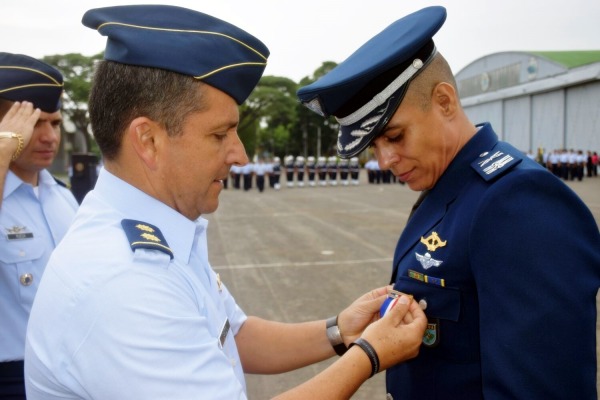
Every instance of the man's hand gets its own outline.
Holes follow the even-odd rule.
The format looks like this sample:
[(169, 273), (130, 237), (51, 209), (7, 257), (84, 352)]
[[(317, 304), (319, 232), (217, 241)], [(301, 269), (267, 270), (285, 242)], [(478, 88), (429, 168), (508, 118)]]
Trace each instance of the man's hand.
[(427, 324), (427, 318), (422, 310), (416, 302), (409, 296), (402, 294), (394, 307), (387, 311), (384, 317), (367, 327), (361, 337), (366, 340), (371, 344), (378, 355), (380, 363), (380, 369), (386, 369), (398, 363), (417, 356)]
[[(0, 132), (13, 132), (21, 135), (23, 142), (23, 148), (26, 148), (31, 139), (34, 128), (41, 114), (41, 109), (33, 109), (33, 104), (29, 102), (15, 102), (0, 122)], [(0, 139), (0, 160), (8, 162), (17, 150), (19, 143), (17, 139)]]
[(356, 300), (347, 308), (340, 313), (338, 317), (338, 326), (342, 335), (344, 342), (347, 346), (359, 337), (367, 326), (371, 323), (379, 319), (379, 311), (382, 304), (386, 297), (391, 286), (385, 286), (373, 290), (365, 294)]

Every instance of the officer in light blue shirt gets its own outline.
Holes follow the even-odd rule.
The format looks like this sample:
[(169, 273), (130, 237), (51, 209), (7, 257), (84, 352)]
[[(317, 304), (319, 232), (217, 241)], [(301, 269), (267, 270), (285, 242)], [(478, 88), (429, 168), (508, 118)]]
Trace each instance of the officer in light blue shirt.
[(423, 311), (407, 296), (400, 296), (398, 304), (380, 320), (377, 313), (387, 295), (387, 287), (376, 289), (358, 299), (334, 318), (297, 324), (279, 323), (245, 315), (209, 264), (206, 237), (207, 222), (201, 215), (217, 210), (219, 194), (232, 165), (249, 163), (238, 134), (239, 108), (262, 76), (269, 51), (262, 42), (235, 26), (202, 13), (174, 6), (140, 5), (92, 9), (83, 16), (83, 24), (108, 37), (105, 60), (98, 63), (89, 102), (91, 124), (105, 163), (94, 190), (85, 197), (71, 228), (50, 259), (31, 312), (25, 349), (25, 372), (28, 400), (77, 399), (247, 399), (244, 373), (278, 373), (299, 368), (336, 355), (343, 355), (317, 378), (286, 393), (287, 399), (348, 399), (367, 378), (395, 363), (414, 357), (427, 323)]
[(62, 76), (56, 69), (38, 60), (20, 54), (0, 53), (0, 66), (3, 70), (0, 79), (0, 180), (0, 260), (0, 397), (25, 398), (23, 375), (23, 363), (27, 322), (32, 303), (50, 254), (66, 233), (77, 208), (77, 203), (71, 192), (53, 178), (45, 168), (50, 166), (59, 149), (61, 116), (60, 109), (60, 98), (62, 91)]

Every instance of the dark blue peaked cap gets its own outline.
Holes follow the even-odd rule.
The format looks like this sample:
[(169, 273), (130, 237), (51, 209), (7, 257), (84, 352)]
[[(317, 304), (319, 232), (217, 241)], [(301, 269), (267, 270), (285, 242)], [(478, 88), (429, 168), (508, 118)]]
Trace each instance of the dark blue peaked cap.
[(431, 60), (436, 53), (432, 38), (445, 22), (446, 16), (445, 8), (437, 6), (422, 9), (393, 23), (362, 46), (344, 61), (315, 82), (299, 89), (297, 93), (299, 100), (310, 109), (324, 116), (334, 115), (340, 125), (337, 148), (340, 157), (347, 158), (355, 156), (367, 147), (379, 134), (400, 105), (410, 82)]
[(33, 103), (36, 108), (40, 108), (43, 112), (53, 113), (60, 109), (61, 105), (61, 97), (63, 89), (63, 78), (61, 73), (53, 67), (43, 62), (31, 57), (25, 55), (0, 52), (0, 98), (11, 101), (27, 101)]
[(263, 43), (243, 30), (229, 23), (205, 14), (185, 8), (162, 5), (130, 5), (93, 9), (86, 12), (81, 23), (107, 37), (105, 59), (125, 64), (163, 69), (191, 76), (208, 84), (228, 94), (240, 105), (244, 102), (258, 82), (266, 66), (269, 51)]

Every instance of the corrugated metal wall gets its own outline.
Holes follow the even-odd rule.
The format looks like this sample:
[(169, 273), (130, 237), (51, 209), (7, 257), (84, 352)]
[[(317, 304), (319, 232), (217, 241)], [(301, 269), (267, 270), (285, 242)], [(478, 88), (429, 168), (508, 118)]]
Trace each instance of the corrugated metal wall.
[(534, 152), (540, 147), (549, 150), (564, 148), (587, 151), (600, 151), (600, 82), (596, 81), (585, 84), (534, 95), (499, 100), (465, 107), (466, 112), (473, 123), (490, 122), (502, 140), (507, 141), (523, 151), (533, 150)]
[(540, 147), (546, 150), (565, 149), (600, 151), (600, 63), (593, 63), (570, 69), (533, 53), (519, 52), (502, 52), (483, 57), (466, 67), (456, 75), (457, 82), (465, 110), (473, 123), (490, 122), (501, 139), (506, 141), (523, 151), (535, 151)]

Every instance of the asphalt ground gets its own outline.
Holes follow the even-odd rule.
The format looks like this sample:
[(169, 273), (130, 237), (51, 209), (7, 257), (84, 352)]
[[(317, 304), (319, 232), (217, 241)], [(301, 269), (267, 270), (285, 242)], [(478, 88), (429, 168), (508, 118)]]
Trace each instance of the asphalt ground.
[[(209, 261), (247, 314), (285, 322), (298, 322), (326, 318), (336, 314), (362, 294), (389, 282), (394, 248), (418, 194), (399, 184), (367, 184), (366, 172), (362, 169), (360, 186), (351, 186), (286, 188), (276, 191), (267, 187), (262, 194), (255, 188), (247, 192), (230, 188), (221, 192), (219, 209), (215, 213), (205, 216), (210, 222), (208, 231)], [(307, 380), (327, 367), (334, 358), (293, 372), (270, 376), (246, 375), (248, 395), (251, 400), (267, 399)], [(596, 223), (600, 223), (600, 177), (567, 183), (586, 203), (594, 215)], [(385, 373), (380, 373), (364, 384), (352, 399), (385, 399)]]

